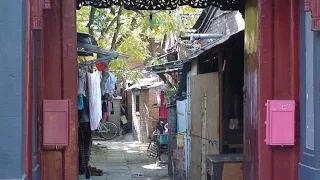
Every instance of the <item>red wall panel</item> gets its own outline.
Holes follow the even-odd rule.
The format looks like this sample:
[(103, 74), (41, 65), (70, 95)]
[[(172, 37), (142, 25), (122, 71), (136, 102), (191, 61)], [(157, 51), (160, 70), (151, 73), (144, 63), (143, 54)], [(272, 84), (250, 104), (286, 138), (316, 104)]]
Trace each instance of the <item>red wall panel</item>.
[[(296, 180), (298, 176), (299, 150), (300, 144), (299, 140), (300, 136), (299, 130), (300, 126), (299, 105), (299, 57), (299, 33), (300, 29), (299, 20), (299, 1), (291, 0), (246, 0), (245, 19), (246, 26), (245, 31), (245, 85), (244, 90), (245, 100), (244, 104), (245, 108), (244, 116), (245, 122), (244, 156), (245, 160), (244, 165), (245, 180)], [(265, 105), (266, 101), (271, 99), (280, 100), (294, 99), (297, 103), (296, 118), (296, 144), (292, 147), (271, 147), (266, 145), (264, 141), (266, 137), (266, 127), (264, 123), (266, 119), (266, 114)]]
[[(73, 72), (77, 72), (76, 35), (76, 13), (75, 0), (68, 1), (62, 0), (53, 0), (47, 1), (39, 0), (38, 3), (33, 5), (35, 9), (34, 16), (39, 15), (42, 21), (42, 26), (38, 28), (40, 32), (40, 57), (38, 69), (39, 75), (39, 89), (38, 93), (39, 101), (39, 105), (38, 109), (42, 111), (42, 100), (57, 100), (66, 99), (71, 100), (71, 113), (70, 144), (67, 148), (58, 147), (58, 149), (49, 146), (44, 148), (42, 145), (43, 122), (43, 118), (39, 118), (38, 133), (39, 162), (41, 167), (41, 179), (48, 180), (78, 180), (78, 156), (73, 155), (78, 153), (78, 136), (77, 131), (78, 125), (76, 105), (77, 103), (77, 73), (71, 73)], [(43, 117), (43, 112), (39, 111), (38, 116)], [(38, 11), (39, 7), (41, 8), (40, 13)]]

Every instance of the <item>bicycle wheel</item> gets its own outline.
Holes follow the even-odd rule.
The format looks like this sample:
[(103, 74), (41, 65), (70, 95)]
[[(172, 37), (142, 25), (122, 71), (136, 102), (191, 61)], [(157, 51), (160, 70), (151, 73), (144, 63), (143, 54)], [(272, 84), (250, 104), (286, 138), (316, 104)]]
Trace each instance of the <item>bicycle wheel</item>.
[(118, 129), (116, 125), (114, 123), (110, 122), (101, 122), (99, 128), (99, 133), (104, 139), (109, 140), (110, 140), (116, 137), (118, 133)]

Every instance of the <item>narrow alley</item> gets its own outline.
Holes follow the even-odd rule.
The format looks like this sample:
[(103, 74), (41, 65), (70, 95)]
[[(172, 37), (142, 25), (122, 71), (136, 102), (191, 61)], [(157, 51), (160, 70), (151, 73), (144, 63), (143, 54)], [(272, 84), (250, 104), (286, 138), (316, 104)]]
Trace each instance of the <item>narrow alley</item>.
[(91, 180), (170, 180), (168, 173), (167, 166), (165, 165), (158, 166), (156, 161), (157, 159), (148, 155), (147, 152), (148, 144), (144, 144), (133, 140), (131, 132), (123, 136), (121, 136), (111, 141), (94, 141), (92, 146), (92, 150), (90, 160), (90, 164), (100, 169), (104, 172), (103, 176), (91, 176)]

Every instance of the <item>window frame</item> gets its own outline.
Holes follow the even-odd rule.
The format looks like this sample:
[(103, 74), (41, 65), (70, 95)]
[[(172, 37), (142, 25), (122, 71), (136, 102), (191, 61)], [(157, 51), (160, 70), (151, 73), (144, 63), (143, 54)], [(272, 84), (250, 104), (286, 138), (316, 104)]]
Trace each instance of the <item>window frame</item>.
[(135, 94), (135, 112), (140, 112), (140, 94)]

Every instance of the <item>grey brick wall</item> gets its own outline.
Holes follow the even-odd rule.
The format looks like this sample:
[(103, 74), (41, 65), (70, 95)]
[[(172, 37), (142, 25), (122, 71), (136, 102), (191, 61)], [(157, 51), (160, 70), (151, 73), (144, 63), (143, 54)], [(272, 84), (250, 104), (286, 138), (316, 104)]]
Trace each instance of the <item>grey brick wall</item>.
[[(129, 93), (128, 92), (128, 96), (130, 93), (132, 97), (130, 101), (128, 101), (128, 106), (131, 107), (129, 113), (129, 117), (131, 113), (132, 114), (131, 119), (132, 117), (133, 127), (133, 135), (135, 140), (138, 140), (142, 142), (147, 142), (149, 141), (148, 137), (152, 137), (153, 130), (153, 126), (155, 126), (157, 121), (159, 118), (159, 108), (153, 108), (152, 105), (157, 103), (157, 93), (160, 87), (152, 87), (154, 88), (131, 91), (133, 92)], [(140, 95), (140, 110), (139, 115), (136, 115), (135, 108), (136, 104), (135, 103), (135, 94), (136, 94), (139, 93)]]
[(24, 102), (23, 88), (24, 84), (24, 58), (25, 18), (25, 1), (21, 0), (7, 0), (1, 1), (0, 12), (0, 51), (1, 57), (0, 80), (0, 118), (1, 122), (0, 131), (1, 136), (0, 141), (0, 179), (23, 179), (24, 175), (24, 161), (23, 152), (24, 148), (23, 144), (24, 130), (24, 113), (23, 111), (24, 107), (22, 103)]
[(173, 150), (173, 155), (174, 169), (175, 175), (174, 173), (175, 180), (185, 180), (186, 178), (185, 160), (185, 152), (183, 148), (179, 149), (177, 148)]
[[(136, 103), (135, 98), (137, 94), (140, 94), (140, 91), (131, 91), (131, 110), (132, 130), (133, 138), (136, 140), (141, 140), (142, 138), (141, 139), (140, 128), (140, 115), (137, 115), (136, 110)], [(129, 106), (128, 108), (130, 108)]]
[(168, 138), (168, 154), (169, 158), (168, 167), (168, 174), (173, 177), (174, 177), (174, 180), (185, 180), (186, 178), (185, 160), (185, 156), (184, 149), (182, 148), (178, 148), (177, 145), (177, 138), (176, 134), (177, 122), (177, 112), (176, 105), (174, 105), (168, 107), (168, 125), (169, 129)]
[(168, 160), (169, 158), (168, 167), (168, 173), (170, 176), (174, 176), (174, 170), (176, 169), (173, 155), (173, 151), (177, 148), (176, 131), (176, 127), (177, 119), (176, 121), (177, 115), (176, 107), (175, 105), (173, 106), (168, 107), (168, 116), (167, 120), (168, 124)]
[(149, 96), (148, 94), (149, 102), (148, 100), (149, 106), (149, 111), (148, 134), (149, 137), (152, 137), (153, 129), (153, 127), (155, 127), (157, 122), (159, 119), (159, 108), (155, 108), (151, 106), (154, 104), (157, 104), (157, 94), (159, 93), (160, 87), (153, 87), (149, 89)]
[(144, 142), (148, 142), (148, 121), (149, 117), (148, 108), (147, 103), (148, 105), (149, 95), (148, 90), (140, 90), (140, 113), (139, 126), (140, 132), (137, 133), (140, 134), (141, 139), (140, 137), (139, 141)]
[(128, 122), (132, 122), (133, 120), (133, 115), (132, 117), (133, 110), (133, 106), (132, 108), (133, 104), (132, 91), (130, 90), (128, 91), (127, 92), (127, 97), (126, 95), (127, 101), (127, 108), (128, 118)]

